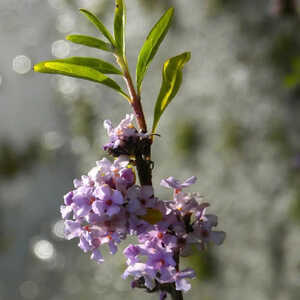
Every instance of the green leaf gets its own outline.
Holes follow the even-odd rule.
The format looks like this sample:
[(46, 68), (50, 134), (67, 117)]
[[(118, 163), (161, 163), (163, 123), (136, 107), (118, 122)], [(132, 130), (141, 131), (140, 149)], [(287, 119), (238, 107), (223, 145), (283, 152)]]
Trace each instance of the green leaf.
[(291, 74), (287, 76), (284, 79), (284, 85), (288, 88), (293, 88), (297, 86), (299, 83), (300, 85), (300, 73), (297, 77), (297, 74)]
[(116, 82), (94, 68), (87, 66), (80, 65), (66, 62), (58, 60), (52, 61), (46, 61), (38, 63), (34, 67), (34, 71), (37, 72), (53, 74), (59, 74), (83, 79), (100, 83), (109, 87), (117, 91), (122, 95), (128, 100), (129, 96), (125, 93), (124, 93), (120, 87)]
[(108, 40), (114, 46), (115, 46), (115, 42), (114, 39), (108, 30), (100, 20), (93, 14), (87, 10), (83, 9), (80, 9), (80, 12), (84, 14), (96, 27)]
[(126, 15), (126, 9), (125, 4), (123, 0), (115, 0), (115, 8), (114, 29), (114, 35), (117, 49), (121, 52), (122, 56), (123, 55), (125, 54), (125, 35)]
[(174, 12), (174, 8), (170, 8), (160, 19), (154, 26), (150, 32), (140, 51), (138, 58), (136, 72), (136, 77), (138, 93), (140, 94), (141, 85), (146, 72), (149, 65), (151, 61), (155, 55), (160, 45), (167, 33), (171, 23)]
[(94, 37), (83, 35), (69, 35), (65, 37), (67, 38), (66, 39), (74, 43), (100, 49), (106, 51), (113, 52), (114, 50), (111, 44), (105, 42), (101, 40)]
[(185, 52), (166, 61), (164, 64), (162, 72), (162, 83), (161, 87), (160, 92), (157, 99), (154, 111), (154, 117), (152, 129), (152, 133), (155, 133), (158, 123), (164, 111), (169, 104), (177, 93), (180, 87), (182, 80), (182, 70), (185, 64), (189, 61), (191, 56), (190, 52)]
[(72, 57), (68, 58), (62, 59), (51, 60), (51, 62), (57, 62), (71, 64), (85, 66), (92, 68), (102, 73), (107, 74), (113, 74), (122, 75), (121, 71), (111, 64), (99, 59), (87, 57)]

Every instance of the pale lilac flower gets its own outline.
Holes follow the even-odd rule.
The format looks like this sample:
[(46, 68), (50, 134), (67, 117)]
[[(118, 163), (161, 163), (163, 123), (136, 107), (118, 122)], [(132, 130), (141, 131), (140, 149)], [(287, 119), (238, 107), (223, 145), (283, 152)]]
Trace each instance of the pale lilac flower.
[(198, 203), (203, 199), (194, 194), (187, 193), (181, 192), (179, 192), (174, 194), (174, 200), (168, 203), (168, 207), (176, 211), (177, 211), (183, 216), (187, 214), (196, 213), (198, 214), (200, 212), (205, 208), (209, 206), (209, 204), (208, 203), (204, 203), (200, 204)]
[(153, 208), (155, 206), (156, 202), (156, 198), (154, 196), (153, 186), (144, 186), (140, 187), (136, 185), (128, 189), (127, 195), (128, 205), (128, 211), (137, 215), (144, 215), (147, 213), (147, 209), (149, 208)]
[(208, 244), (206, 243), (212, 242), (218, 245), (222, 244), (225, 238), (225, 232), (221, 231), (213, 231), (212, 228), (213, 227), (217, 226), (217, 217), (214, 215), (207, 215), (202, 217), (202, 218), (197, 220), (193, 226), (194, 231), (193, 231), (192, 235), (196, 237), (200, 240), (201, 240), (203, 244)]
[(173, 177), (168, 177), (167, 179), (163, 179), (161, 182), (161, 185), (165, 187), (173, 189), (177, 191), (181, 191), (182, 189), (187, 187), (195, 183), (197, 179), (195, 176), (193, 176), (187, 179), (182, 183), (178, 180)]
[(124, 249), (123, 253), (127, 258), (127, 264), (129, 265), (133, 265), (139, 262), (138, 255), (142, 254), (141, 253), (141, 250), (139, 246), (137, 246), (130, 244), (129, 246)]
[(97, 263), (101, 263), (104, 262), (104, 259), (100, 251), (98, 250), (100, 249), (97, 249), (93, 250), (91, 257), (91, 259), (95, 260)]
[(123, 203), (124, 202), (122, 194), (118, 190), (114, 190), (109, 187), (109, 185), (105, 184), (95, 189), (94, 194), (95, 195), (97, 200), (95, 200), (92, 204), (92, 208), (95, 213), (99, 215), (103, 214), (107, 214), (109, 216), (115, 215), (115, 214), (119, 213), (121, 208), (120, 207)]
[(61, 215), (63, 219), (67, 219), (72, 215), (70, 214), (74, 211), (73, 210), (71, 206), (67, 206), (61, 205), (60, 208)]
[(75, 216), (78, 217), (83, 217), (87, 215), (91, 209), (91, 205), (95, 199), (94, 194), (93, 196), (94, 188), (92, 187), (87, 186), (89, 187), (83, 185), (73, 191), (73, 202), (71, 205)]
[(67, 204), (67, 206), (72, 204), (73, 202), (73, 191), (71, 191), (67, 193), (64, 197), (64, 202), (66, 206)]
[(168, 280), (171, 276), (170, 275), (170, 268), (168, 267), (174, 267), (176, 266), (176, 262), (174, 260), (172, 251), (167, 251), (167, 250), (160, 247), (157, 247), (153, 248), (149, 248), (148, 253), (148, 258), (146, 263), (147, 265), (152, 267), (155, 271), (160, 273), (160, 275), (159, 280), (163, 280), (164, 281)]
[(65, 237), (69, 240), (80, 236), (82, 231), (81, 224), (81, 223), (77, 221), (67, 220), (65, 222)]
[(155, 287), (155, 281), (154, 283), (155, 274), (155, 270), (150, 266), (143, 263), (137, 263), (133, 265), (129, 265), (124, 272), (122, 276), (123, 279), (125, 279), (129, 276), (132, 276), (137, 280), (141, 278), (144, 278), (145, 284), (146, 287), (151, 290)]
[(155, 244), (161, 247), (167, 248), (165, 249), (168, 250), (176, 248), (177, 244), (177, 237), (173, 235), (168, 233), (167, 229), (163, 229), (159, 230), (158, 226), (154, 226), (154, 229), (141, 234), (138, 236), (140, 244), (141, 243), (145, 243), (143, 244), (147, 245)]
[(176, 288), (176, 290), (180, 290), (186, 292), (191, 289), (191, 284), (189, 284), (186, 280), (186, 278), (195, 278), (196, 276), (195, 271), (192, 269), (185, 269), (185, 270), (178, 272), (176, 272), (174, 276)]
[(118, 156), (124, 154), (130, 155), (134, 153), (137, 141), (139, 140), (139, 134), (133, 124), (134, 114), (127, 114), (125, 118), (120, 123), (117, 127), (113, 128), (111, 121), (108, 120), (104, 121), (104, 126), (107, 131), (108, 135), (110, 139), (108, 143), (104, 146), (104, 150), (110, 154), (114, 156)]

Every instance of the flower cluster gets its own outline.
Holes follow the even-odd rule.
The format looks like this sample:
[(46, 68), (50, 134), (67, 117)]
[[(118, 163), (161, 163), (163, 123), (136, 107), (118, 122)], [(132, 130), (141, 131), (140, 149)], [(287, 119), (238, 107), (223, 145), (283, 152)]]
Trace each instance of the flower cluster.
[(218, 245), (224, 241), (225, 235), (224, 231), (213, 231), (213, 227), (217, 226), (217, 216), (206, 214), (206, 210), (209, 204), (201, 201), (201, 197), (196, 194), (192, 194), (184, 193), (181, 189), (194, 183), (197, 179), (193, 176), (182, 183), (170, 176), (167, 180), (162, 180), (161, 185), (174, 189), (174, 196), (172, 201), (164, 201), (165, 213), (161, 221), (151, 227), (148, 231), (138, 234), (139, 245), (130, 245), (125, 249), (124, 253), (127, 258), (127, 268), (123, 276), (125, 278), (130, 275), (135, 278), (133, 286), (138, 285), (141, 277), (143, 277), (145, 286), (151, 291), (157, 284), (162, 285), (166, 283), (175, 283), (177, 290), (186, 291), (190, 289), (190, 285), (185, 279), (195, 277), (194, 271), (190, 269), (180, 270), (175, 257), (190, 255), (193, 245), (197, 247), (199, 250), (203, 250), (210, 241)]
[(125, 118), (120, 123), (116, 128), (113, 128), (111, 121), (107, 120), (104, 122), (104, 126), (110, 139), (109, 143), (108, 143), (102, 148), (106, 151), (111, 155), (116, 157), (122, 155), (130, 155), (134, 154), (135, 148), (140, 135), (136, 129), (133, 124), (134, 114), (127, 114)]
[(108, 120), (104, 123), (111, 141), (103, 148), (117, 158), (112, 162), (105, 158), (97, 162), (97, 165), (79, 180), (74, 180), (74, 189), (65, 195), (61, 211), (62, 216), (65, 220), (65, 234), (67, 239), (79, 238), (79, 247), (85, 252), (91, 252), (91, 258), (100, 263), (104, 261), (101, 251), (102, 244), (108, 244), (111, 254), (116, 253), (118, 245), (128, 235), (135, 235), (138, 239), (138, 245), (130, 244), (123, 252), (127, 260), (127, 267), (122, 278), (133, 277), (132, 287), (143, 287), (149, 291), (160, 290), (163, 300), (170, 284), (175, 284), (176, 290), (185, 291), (190, 290), (190, 285), (186, 279), (196, 277), (192, 269), (179, 270), (179, 257), (189, 255), (194, 246), (200, 250), (204, 249), (208, 243), (212, 242), (218, 245), (222, 243), (225, 237), (225, 233), (221, 231), (214, 231), (213, 227), (217, 226), (217, 216), (205, 213), (209, 205), (198, 194), (184, 193), (183, 189), (195, 183), (197, 177), (192, 177), (181, 183), (173, 177), (162, 180), (161, 185), (173, 190), (173, 196), (171, 201), (162, 201), (155, 197), (152, 185), (137, 185), (133, 163), (128, 157), (134, 153), (134, 148), (141, 137), (133, 125), (133, 115), (127, 115), (115, 129)]

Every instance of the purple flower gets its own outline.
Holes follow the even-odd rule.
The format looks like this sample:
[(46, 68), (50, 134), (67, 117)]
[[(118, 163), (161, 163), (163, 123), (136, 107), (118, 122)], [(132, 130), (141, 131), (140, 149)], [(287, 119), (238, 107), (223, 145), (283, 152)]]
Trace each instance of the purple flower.
[(127, 195), (128, 205), (128, 211), (137, 215), (145, 215), (147, 212), (147, 208), (152, 208), (154, 207), (156, 203), (156, 199), (154, 198), (154, 194), (152, 186), (144, 186), (140, 187), (135, 185), (128, 189)]
[(221, 231), (213, 231), (212, 228), (216, 226), (217, 226), (217, 217), (214, 215), (204, 215), (200, 218), (199, 218), (194, 222), (193, 227), (193, 232), (191, 232), (187, 238), (187, 243), (192, 244), (196, 244), (196, 245), (200, 251), (201, 250), (205, 247), (205, 245), (211, 242), (215, 243), (217, 245), (221, 245), (225, 239), (225, 232)]
[(122, 275), (122, 278), (125, 279), (129, 276), (132, 276), (137, 280), (143, 277), (145, 281), (145, 285), (148, 289), (152, 290), (155, 286), (154, 280), (155, 276), (155, 270), (150, 266), (143, 263), (137, 263), (133, 265), (129, 265)]
[(168, 206), (172, 209), (179, 212), (182, 216), (193, 213), (200, 213), (204, 209), (210, 205), (208, 203), (204, 203), (200, 204), (199, 203), (202, 199), (202, 198), (195, 194), (186, 193), (180, 192), (174, 194), (174, 200), (170, 202)]
[(167, 232), (167, 229), (163, 229), (159, 230), (157, 225), (154, 229), (146, 232), (139, 235), (139, 242), (144, 244), (147, 245), (155, 244), (159, 246), (159, 247), (163, 247), (167, 249), (167, 250), (172, 249), (174, 249), (177, 245), (177, 237)]
[(111, 121), (108, 120), (104, 121), (104, 126), (107, 131), (108, 135), (110, 139), (108, 143), (104, 146), (104, 150), (110, 154), (117, 157), (123, 154), (130, 155), (134, 153), (137, 141), (138, 141), (140, 136), (133, 124), (134, 115), (132, 113), (131, 115), (127, 114), (125, 118), (120, 123), (117, 127), (113, 128)]
[(161, 185), (165, 187), (173, 189), (177, 192), (181, 191), (182, 189), (191, 185), (195, 183), (197, 179), (195, 176), (193, 176), (187, 179), (182, 183), (178, 180), (173, 177), (168, 177), (167, 179), (163, 179), (161, 182)]
[(61, 205), (60, 208), (61, 215), (63, 219), (68, 219), (70, 216), (73, 210), (71, 206), (67, 206)]
[(184, 279), (187, 278), (195, 278), (196, 276), (195, 271), (192, 269), (188, 269), (178, 272), (175, 273), (174, 278), (176, 286), (176, 290), (180, 290), (186, 292), (191, 288), (191, 285)]
[(73, 191), (73, 202), (71, 205), (73, 209), (74, 214), (78, 217), (83, 217), (87, 215), (91, 209), (91, 205), (95, 199), (94, 194), (93, 196), (94, 188), (92, 187), (80, 186), (80, 187)]
[(96, 250), (93, 250), (91, 257), (91, 259), (95, 260), (97, 263), (101, 263), (104, 262), (104, 259), (101, 253), (98, 249), (94, 249)]
[(103, 214), (107, 214), (108, 216), (112, 216), (120, 212), (120, 205), (122, 205), (124, 201), (121, 192), (112, 189), (106, 184), (103, 185), (95, 189), (94, 195), (96, 196), (97, 200), (92, 203), (92, 208), (95, 213), (99, 215)]
[(169, 267), (174, 267), (176, 266), (176, 262), (174, 260), (172, 251), (165, 251), (167, 250), (160, 247), (156, 247), (154, 248), (149, 248), (148, 251), (148, 259), (146, 263), (147, 265), (152, 267), (155, 271), (160, 273), (160, 277), (158, 279), (162, 281), (166, 281), (170, 279), (171, 275), (170, 274), (170, 270), (174, 269)]
[(139, 262), (138, 255), (142, 254), (141, 253), (141, 251), (140, 247), (130, 244), (129, 246), (124, 249), (123, 253), (127, 258), (127, 264), (129, 265), (133, 265)]
[(135, 174), (132, 168), (129, 164), (129, 159), (127, 155), (122, 155), (112, 163), (107, 159), (105, 158), (100, 161), (97, 161), (97, 166), (93, 168), (89, 171), (88, 175), (91, 179), (91, 180), (95, 182), (96, 186), (107, 184), (112, 188), (117, 189), (125, 194), (128, 188), (134, 184), (136, 179)]
[(65, 224), (65, 237), (69, 240), (80, 236), (82, 231), (81, 224), (81, 223), (77, 221), (67, 220), (66, 220), (64, 224)]
[(64, 202), (66, 206), (71, 205), (73, 202), (73, 191), (71, 191), (67, 193), (64, 197)]

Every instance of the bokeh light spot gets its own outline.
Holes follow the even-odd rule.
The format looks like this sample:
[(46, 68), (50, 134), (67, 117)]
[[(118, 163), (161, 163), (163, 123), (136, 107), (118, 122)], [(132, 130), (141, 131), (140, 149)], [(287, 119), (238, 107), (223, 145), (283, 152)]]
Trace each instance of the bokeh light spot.
[(77, 82), (75, 78), (61, 77), (59, 77), (57, 83), (57, 88), (59, 92), (65, 95), (69, 95), (74, 94), (78, 91), (79, 87)]
[(56, 150), (62, 147), (64, 143), (64, 139), (63, 138), (58, 132), (54, 131), (49, 131), (51, 132), (47, 132), (44, 136), (44, 146), (49, 150)]
[(78, 137), (74, 137), (71, 142), (71, 148), (73, 153), (79, 155), (85, 153), (89, 150), (90, 146), (88, 141), (86, 137), (80, 136), (76, 136)]
[(19, 290), (21, 296), (26, 299), (34, 299), (38, 296), (39, 292), (39, 290), (38, 286), (35, 282), (31, 281), (25, 281), (20, 285)]
[(65, 1), (63, 0), (48, 0), (49, 5), (53, 8), (60, 10), (66, 8), (67, 5)]
[(16, 56), (13, 60), (12, 66), (14, 71), (17, 73), (22, 74), (24, 74), (30, 71), (31, 69), (31, 61), (27, 56), (23, 55), (18, 55), (20, 56)]
[(59, 15), (57, 19), (56, 28), (59, 32), (63, 33), (67, 33), (71, 31), (74, 27), (75, 23), (75, 19), (74, 15), (69, 13), (67, 13)]
[(44, 260), (49, 260), (53, 258), (55, 253), (55, 250), (53, 246), (49, 241), (45, 240), (38, 240), (33, 246), (33, 251), (34, 253), (39, 259)]
[(53, 41), (52, 48), (52, 55), (58, 58), (63, 58), (67, 57), (70, 53), (70, 46), (67, 41), (62, 40), (58, 40), (54, 42)]
[(54, 223), (52, 228), (52, 232), (55, 236), (63, 239), (64, 237), (64, 221), (62, 220), (58, 220), (58, 221)]

